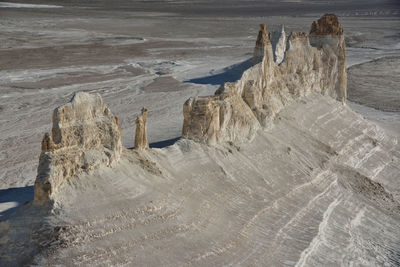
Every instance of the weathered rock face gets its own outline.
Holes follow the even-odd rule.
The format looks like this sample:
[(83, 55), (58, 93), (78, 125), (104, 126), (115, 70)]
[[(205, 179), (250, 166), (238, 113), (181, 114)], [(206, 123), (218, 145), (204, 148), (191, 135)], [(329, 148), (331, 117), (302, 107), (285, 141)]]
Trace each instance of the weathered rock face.
[(274, 59), (275, 63), (279, 65), (282, 61), (283, 61), (286, 49), (287, 41), (286, 34), (284, 30), (284, 26), (282, 24), (282, 27), (280, 31), (275, 31), (270, 34), (270, 38), (274, 53)]
[[(184, 105), (184, 123), (182, 136), (187, 137), (196, 141), (203, 142), (213, 145), (223, 140), (239, 143), (252, 139), (255, 135), (260, 126), (256, 118), (248, 106), (243, 100), (240, 95), (233, 92), (227, 93), (227, 89), (222, 89), (224, 92), (217, 91), (215, 96), (190, 98)], [(228, 87), (230, 83), (225, 83), (224, 86)]]
[(256, 43), (253, 54), (253, 65), (255, 65), (259, 63), (263, 60), (265, 47), (270, 41), (269, 40), (269, 36), (266, 25), (264, 24), (260, 24), (260, 30), (257, 37)]
[(322, 58), (323, 62), (331, 67), (325, 74), (327, 78), (330, 75), (335, 82), (334, 87), (329, 90), (323, 87), (323, 92), (328, 94), (340, 101), (345, 102), (347, 97), (347, 80), (346, 57), (346, 48), (342, 26), (339, 22), (337, 16), (333, 14), (326, 14), (316, 22), (313, 22), (310, 32), (310, 41), (311, 45), (323, 51)]
[(101, 165), (109, 166), (120, 159), (122, 151), (122, 136), (117, 117), (114, 116), (99, 94), (94, 95), (81, 92), (77, 92), (72, 99), (71, 102), (54, 110), (53, 119), (52, 136), (46, 133), (42, 142), (42, 150), (39, 161), (38, 172), (34, 187), (34, 204), (40, 204), (46, 202), (64, 181), (82, 171), (87, 171), (98, 167)]
[(141, 113), (142, 114), (138, 116), (136, 120), (136, 125), (135, 142), (134, 147), (135, 145), (135, 149), (140, 150), (149, 148), (149, 145), (147, 137), (147, 109), (143, 108), (142, 107)]
[(340, 24), (337, 16), (333, 14), (326, 14), (320, 18), (317, 22), (314, 21), (311, 26), (310, 35), (343, 35), (343, 29), (341, 24)]
[(192, 139), (210, 143), (221, 142), (241, 142), (252, 139), (260, 126), (267, 127), (281, 109), (287, 104), (312, 92), (318, 92), (325, 95), (329, 95), (339, 101), (345, 101), (347, 84), (345, 47), (343, 30), (336, 16), (327, 14), (313, 24), (310, 36), (305, 33), (291, 33), (287, 39), (283, 27), (280, 33), (269, 34), (265, 25), (262, 24), (257, 39), (253, 57), (254, 66), (244, 72), (240, 80), (233, 83), (226, 83), (219, 88), (213, 96), (189, 99), (184, 106), (184, 117), (183, 136)]

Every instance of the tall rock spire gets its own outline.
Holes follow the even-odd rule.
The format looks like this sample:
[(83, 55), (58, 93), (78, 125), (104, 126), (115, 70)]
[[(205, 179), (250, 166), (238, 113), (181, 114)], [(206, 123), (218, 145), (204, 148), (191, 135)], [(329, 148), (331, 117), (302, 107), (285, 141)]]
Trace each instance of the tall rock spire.
[(147, 120), (147, 109), (143, 107), (141, 110), (141, 115), (138, 116), (136, 120), (136, 124), (135, 143), (135, 149), (140, 150), (149, 148), (149, 145), (147, 137), (147, 124), (146, 126)]
[(253, 55), (253, 65), (255, 65), (259, 63), (263, 60), (264, 56), (264, 50), (266, 45), (269, 41), (269, 36), (267, 28), (265, 24), (259, 24), (260, 28), (256, 42)]
[(343, 29), (342, 25), (340, 24), (337, 16), (333, 14), (326, 14), (317, 21), (314, 21), (311, 26), (310, 35), (310, 43), (314, 46), (325, 51), (323, 60), (328, 63), (330, 59), (329, 56), (328, 49), (333, 51), (337, 57), (338, 63), (337, 61), (338, 74), (337, 81), (335, 86), (335, 90), (330, 92), (331, 96), (335, 98), (340, 101), (345, 102), (347, 97), (347, 69), (346, 48)]
[(274, 56), (274, 60), (277, 65), (278, 65), (283, 61), (285, 52), (286, 50), (286, 46), (287, 40), (286, 35), (283, 24), (280, 31), (275, 31), (270, 34), (271, 42), (273, 48)]

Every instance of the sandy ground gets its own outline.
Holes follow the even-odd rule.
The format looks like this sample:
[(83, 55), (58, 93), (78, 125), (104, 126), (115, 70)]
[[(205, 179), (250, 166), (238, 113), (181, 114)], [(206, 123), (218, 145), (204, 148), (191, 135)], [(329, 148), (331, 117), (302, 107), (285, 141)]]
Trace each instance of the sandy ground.
[(354, 66), (349, 68), (348, 93), (349, 100), (380, 110), (390, 112), (400, 112), (400, 57), (385, 57)]

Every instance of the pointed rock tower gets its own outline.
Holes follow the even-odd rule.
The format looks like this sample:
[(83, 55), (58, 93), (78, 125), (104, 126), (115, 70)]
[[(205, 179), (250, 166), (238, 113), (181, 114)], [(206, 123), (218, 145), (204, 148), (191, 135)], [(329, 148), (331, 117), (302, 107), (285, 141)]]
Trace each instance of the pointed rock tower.
[(143, 107), (141, 110), (141, 115), (138, 116), (136, 120), (136, 124), (135, 143), (135, 149), (139, 150), (148, 149), (149, 145), (147, 137), (147, 109)]

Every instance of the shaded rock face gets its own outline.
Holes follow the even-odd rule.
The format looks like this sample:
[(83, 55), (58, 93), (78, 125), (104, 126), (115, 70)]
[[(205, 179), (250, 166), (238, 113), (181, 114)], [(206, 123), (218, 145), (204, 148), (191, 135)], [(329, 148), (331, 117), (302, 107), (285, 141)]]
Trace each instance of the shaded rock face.
[(285, 54), (287, 41), (286, 34), (284, 30), (284, 26), (282, 26), (281, 31), (275, 31), (271, 33), (270, 34), (270, 38), (272, 46), (273, 46), (274, 58), (275, 63), (279, 65), (283, 60)]
[(82, 171), (87, 171), (101, 166), (109, 166), (120, 159), (122, 151), (122, 136), (117, 117), (114, 116), (99, 94), (89, 94), (82, 92), (77, 92), (72, 99), (71, 102), (54, 110), (53, 121), (52, 134), (45, 133), (42, 143), (42, 150), (39, 161), (38, 172), (34, 187), (34, 204), (41, 204), (50, 199), (52, 195), (64, 181)]
[(260, 24), (260, 29), (257, 38), (256, 43), (253, 54), (253, 65), (255, 65), (262, 61), (264, 56), (264, 50), (266, 45), (270, 42), (267, 28), (265, 24)]
[(143, 108), (142, 107), (141, 114), (141, 115), (137, 117), (136, 122), (136, 123), (135, 144), (134, 142), (135, 149), (140, 150), (149, 148), (149, 145), (147, 137), (147, 109)]
[(182, 135), (187, 138), (208, 143), (232, 142), (239, 143), (252, 139), (259, 127), (268, 127), (275, 116), (285, 105), (313, 92), (318, 92), (324, 95), (328, 95), (339, 101), (345, 102), (346, 98), (347, 80), (345, 47), (343, 30), (336, 16), (328, 14), (312, 24), (310, 36), (303, 32), (293, 32), (287, 38), (283, 28), (279, 33), (269, 34), (266, 26), (261, 24), (254, 51), (253, 60), (254, 66), (245, 71), (240, 80), (233, 83), (225, 83), (216, 91), (215, 96), (191, 98), (184, 105), (184, 122)]
[(344, 38), (343, 27), (339, 22), (337, 16), (333, 14), (324, 14), (317, 22), (313, 21), (310, 32), (310, 42), (312, 46), (316, 47), (322, 51), (322, 59), (327, 65), (332, 66), (330, 71), (326, 72), (327, 78), (330, 76), (335, 80), (334, 88), (330, 88), (330, 91), (323, 88), (323, 92), (328, 94), (340, 101), (345, 102), (347, 98), (347, 79), (346, 56), (346, 47)]

